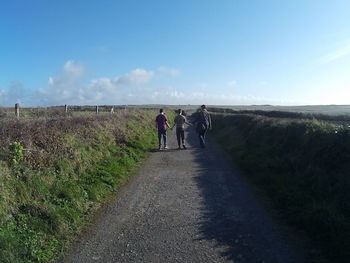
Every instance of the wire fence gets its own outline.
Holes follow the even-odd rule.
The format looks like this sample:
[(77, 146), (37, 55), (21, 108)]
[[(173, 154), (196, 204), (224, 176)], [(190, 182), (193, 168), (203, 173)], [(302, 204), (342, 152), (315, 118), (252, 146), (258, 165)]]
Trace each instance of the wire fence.
[(0, 119), (16, 118), (19, 119), (46, 118), (60, 117), (71, 116), (76, 116), (94, 114), (113, 114), (118, 111), (146, 110), (158, 110), (160, 107), (150, 106), (122, 105), (82, 105), (84, 106), (76, 105), (66, 105), (46, 107), (21, 107), (18, 103), (13, 107), (0, 107)]
[(0, 107), (0, 119), (10, 119), (14, 118), (21, 119), (49, 118), (71, 116), (77, 116), (99, 114), (113, 114), (116, 112), (124, 111), (147, 110), (152, 110), (157, 111), (161, 108), (169, 110), (176, 110), (180, 108), (184, 111), (191, 112), (198, 108), (198, 106), (188, 105), (175, 105), (171, 106), (167, 105), (67, 105), (44, 107), (21, 107), (18, 103), (11, 107)]

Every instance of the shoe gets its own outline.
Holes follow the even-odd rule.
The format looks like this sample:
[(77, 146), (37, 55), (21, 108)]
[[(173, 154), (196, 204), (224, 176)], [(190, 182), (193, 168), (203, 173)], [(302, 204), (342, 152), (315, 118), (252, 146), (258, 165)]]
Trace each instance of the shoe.
[(158, 150), (161, 150), (161, 145), (159, 145)]
[(178, 149), (181, 150), (181, 148), (182, 147), (178, 146)]
[(183, 149), (187, 149), (186, 145), (183, 145)]
[(165, 145), (163, 149), (168, 149), (167, 145), (166, 147)]

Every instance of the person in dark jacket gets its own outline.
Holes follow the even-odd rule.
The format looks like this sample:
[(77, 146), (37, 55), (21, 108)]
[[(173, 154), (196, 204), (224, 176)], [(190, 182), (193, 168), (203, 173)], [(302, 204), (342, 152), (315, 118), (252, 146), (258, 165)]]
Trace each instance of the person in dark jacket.
[(198, 134), (199, 138), (200, 146), (203, 148), (205, 148), (205, 137), (208, 130), (212, 128), (211, 117), (207, 109), (206, 105), (202, 105), (200, 110), (198, 113), (196, 121), (196, 130)]

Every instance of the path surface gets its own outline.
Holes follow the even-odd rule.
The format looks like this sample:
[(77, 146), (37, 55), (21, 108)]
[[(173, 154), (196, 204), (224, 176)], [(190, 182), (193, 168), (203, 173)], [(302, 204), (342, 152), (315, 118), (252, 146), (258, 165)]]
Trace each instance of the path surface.
[(63, 262), (121, 262), (164, 263), (168, 262), (195, 263), (217, 262), (268, 263), (280, 263), (305, 262), (298, 252), (289, 245), (277, 224), (267, 214), (246, 185), (239, 178), (224, 159), (220, 151), (210, 144), (205, 150), (197, 148), (197, 138), (190, 128), (188, 143), (189, 150), (177, 150), (175, 139), (173, 134), (168, 135), (170, 149), (166, 151), (155, 152), (126, 188), (119, 199), (109, 206), (97, 222), (94, 230), (82, 241)]

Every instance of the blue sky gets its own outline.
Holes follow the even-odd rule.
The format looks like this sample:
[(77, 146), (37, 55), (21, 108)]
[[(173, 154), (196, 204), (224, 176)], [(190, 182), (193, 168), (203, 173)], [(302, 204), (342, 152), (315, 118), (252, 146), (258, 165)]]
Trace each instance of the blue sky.
[(317, 104), (349, 104), (350, 92), (350, 1), (300, 0), (288, 1), (268, 0), (254, 1), (232, 0), (208, 1), (200, 0), (174, 1), (162, 0), (94, 1), (0, 0), (0, 105), (12, 105), (17, 102), (27, 106), (38, 106), (72, 104), (226, 104), (263, 104), (286, 105)]

